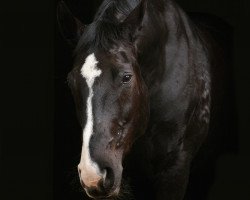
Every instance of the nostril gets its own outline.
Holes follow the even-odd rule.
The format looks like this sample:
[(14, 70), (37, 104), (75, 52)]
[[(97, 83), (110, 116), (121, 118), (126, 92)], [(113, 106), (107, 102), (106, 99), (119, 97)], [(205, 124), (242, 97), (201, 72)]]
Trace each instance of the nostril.
[(112, 169), (108, 167), (108, 168), (105, 169), (105, 175), (103, 181), (103, 187), (107, 190), (109, 190), (113, 187), (114, 183), (114, 173)]
[(81, 180), (81, 170), (79, 166), (77, 168), (79, 177)]

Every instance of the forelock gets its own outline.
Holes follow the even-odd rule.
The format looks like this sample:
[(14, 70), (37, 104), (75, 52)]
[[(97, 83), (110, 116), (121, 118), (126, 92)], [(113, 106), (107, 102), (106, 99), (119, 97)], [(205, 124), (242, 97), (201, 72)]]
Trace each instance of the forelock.
[(87, 26), (75, 50), (76, 53), (83, 49), (85, 50), (93, 51), (96, 49), (101, 49), (106, 50), (110, 49), (111, 45), (112, 45), (118, 41), (125, 43), (129, 43), (129, 30), (125, 27), (123, 27), (121, 22), (125, 19), (138, 3), (140, 1), (114, 0), (105, 0), (100, 7), (96, 15), (93, 23)]

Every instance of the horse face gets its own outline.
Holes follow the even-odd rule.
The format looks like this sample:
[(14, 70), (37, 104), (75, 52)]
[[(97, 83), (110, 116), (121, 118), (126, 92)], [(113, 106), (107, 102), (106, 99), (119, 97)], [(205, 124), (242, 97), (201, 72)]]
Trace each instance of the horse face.
[(139, 30), (144, 11), (144, 4), (140, 3), (130, 14), (125, 16), (118, 12), (117, 14), (113, 13), (113, 23), (106, 22), (99, 20), (85, 27), (79, 20), (74, 17), (62, 1), (58, 6), (58, 20), (60, 29), (66, 41), (74, 48), (77, 43), (75, 66), (69, 74), (68, 79), (75, 101), (77, 113), (82, 129), (83, 141), (81, 159), (78, 168), (80, 180), (84, 188), (89, 196), (95, 198), (103, 198), (116, 195), (119, 193), (122, 177), (122, 162), (124, 157), (137, 137), (139, 137), (145, 131), (148, 117), (148, 103), (147, 90), (141, 75), (139, 66), (137, 62), (135, 36)]
[(86, 55), (84, 58), (76, 61), (76, 66), (70, 73), (68, 77), (69, 83), (75, 100), (78, 116), (83, 132), (83, 142), (80, 162), (78, 166), (79, 176), (82, 184), (87, 193), (91, 197), (104, 197), (118, 195), (122, 177), (122, 161), (124, 157), (137, 137), (145, 131), (147, 120), (148, 112), (147, 91), (132, 49), (126, 47), (121, 45), (116, 45), (108, 51), (96, 51)]

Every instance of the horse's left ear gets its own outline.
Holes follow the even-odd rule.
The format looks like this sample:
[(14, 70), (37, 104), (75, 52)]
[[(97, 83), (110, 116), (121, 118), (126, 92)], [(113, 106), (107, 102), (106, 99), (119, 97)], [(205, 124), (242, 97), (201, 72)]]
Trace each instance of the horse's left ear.
[(136, 30), (140, 28), (142, 24), (142, 22), (145, 12), (146, 8), (146, 4), (144, 0), (141, 0), (140, 2), (128, 16), (123, 22), (123, 25), (129, 28), (129, 32), (132, 34), (134, 34)]
[(57, 19), (60, 31), (65, 40), (69, 43), (70, 46), (74, 48), (79, 40), (84, 31), (85, 25), (84, 25), (75, 17), (73, 15), (64, 2), (65, 1), (62, 1), (58, 3), (57, 8)]

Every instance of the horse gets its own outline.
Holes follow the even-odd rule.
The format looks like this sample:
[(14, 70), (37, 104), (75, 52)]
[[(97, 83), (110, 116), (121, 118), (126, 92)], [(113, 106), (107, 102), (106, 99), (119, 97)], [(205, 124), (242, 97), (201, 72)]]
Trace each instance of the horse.
[(230, 43), (228, 34), (231, 29), (224, 21), (206, 15), (194, 14), (187, 15), (173, 0), (104, 0), (100, 6), (91, 24), (85, 25), (71, 13), (63, 1), (58, 4), (57, 14), (60, 29), (64, 38), (73, 49), (74, 64), (67, 78), (75, 103), (77, 117), (82, 130), (82, 148), (80, 161), (77, 167), (81, 185), (89, 198), (100, 199), (125, 199), (162, 200), (205, 199), (208, 192), (207, 186), (211, 183), (213, 173), (209, 167), (214, 165), (216, 158), (225, 148), (233, 126), (231, 92), (229, 50), (225, 47)]

